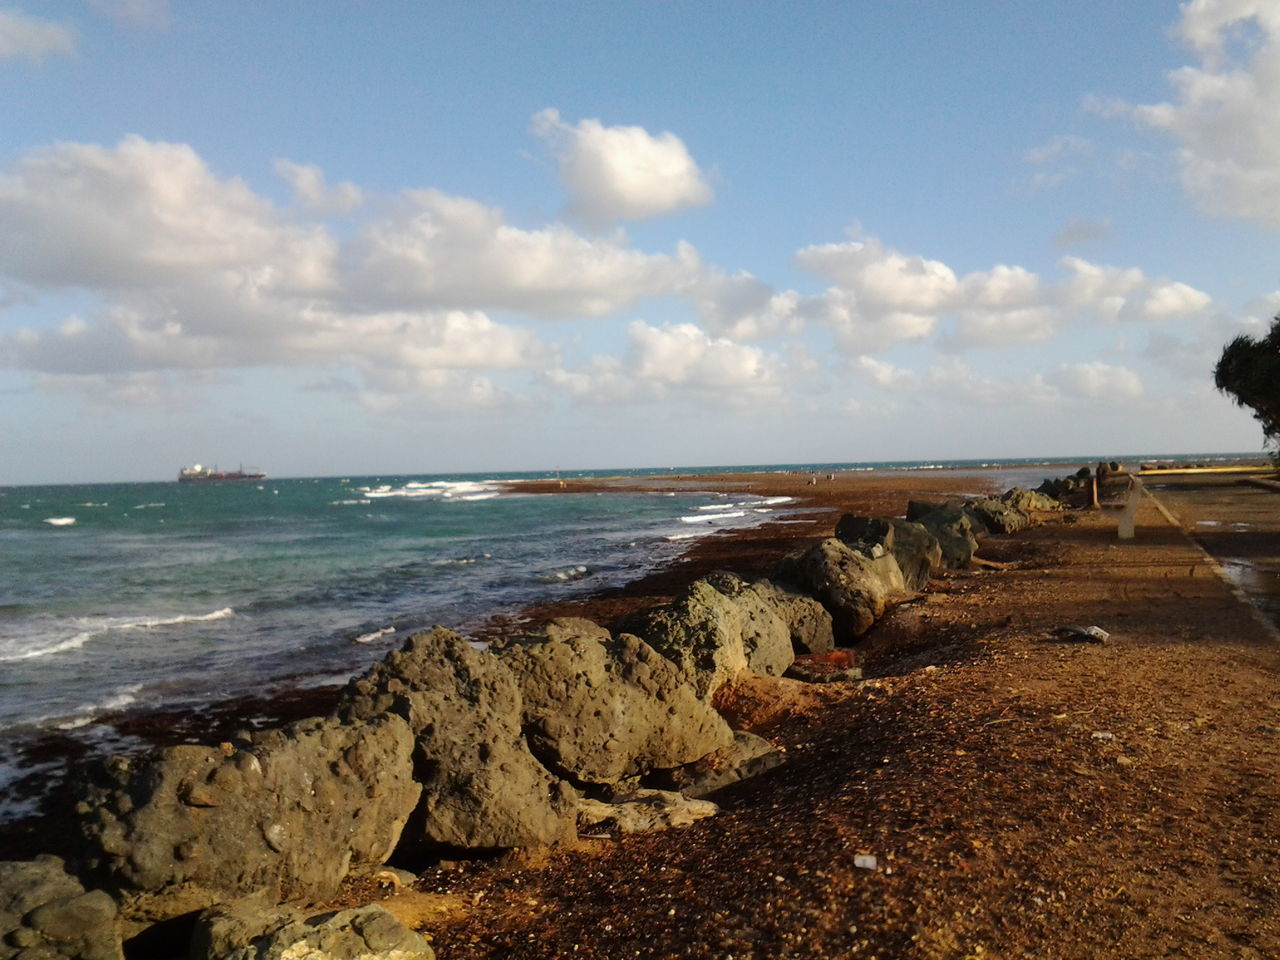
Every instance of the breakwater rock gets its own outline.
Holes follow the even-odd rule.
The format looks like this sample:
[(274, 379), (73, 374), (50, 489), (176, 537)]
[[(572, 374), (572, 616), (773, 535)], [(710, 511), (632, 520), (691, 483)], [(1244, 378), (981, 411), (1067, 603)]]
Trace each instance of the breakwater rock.
[(73, 957), (119, 960), (122, 938), (151, 935), (166, 922), (165, 935), (192, 937), (192, 957), (209, 960), (303, 957), (433, 957), (429, 943), (376, 907), (316, 913), (349, 876), (372, 876), (392, 863), (559, 843), (603, 824), (622, 831), (677, 827), (717, 812), (705, 797), (732, 783), (776, 768), (785, 756), (746, 728), (770, 713), (760, 691), (801, 690), (805, 685), (782, 678), (797, 657), (849, 657), (835, 645), (854, 645), (890, 607), (927, 589), (930, 578), (969, 564), (982, 536), (1019, 529), (1049, 503), (1039, 494), (1015, 490), (998, 499), (908, 505), (908, 519), (844, 516), (832, 536), (781, 562), (773, 579), (752, 581), (721, 571), (694, 582), (670, 602), (627, 617), (612, 631), (590, 621), (565, 617), (486, 645), (441, 628), (418, 633), (346, 686), (334, 714), (235, 737), (215, 746), (177, 745), (148, 758), (112, 758), (84, 770), (76, 786), (78, 851), (68, 873), (56, 858), (0, 865), (0, 960)]

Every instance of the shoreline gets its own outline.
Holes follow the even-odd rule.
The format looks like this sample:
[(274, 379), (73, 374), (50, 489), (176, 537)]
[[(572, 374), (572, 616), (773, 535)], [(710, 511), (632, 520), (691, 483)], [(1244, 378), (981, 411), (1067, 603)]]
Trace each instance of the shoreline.
[[(795, 498), (784, 507), (797, 515), (752, 526), (725, 528), (692, 538), (688, 547), (658, 569), (616, 586), (604, 587), (576, 597), (538, 601), (510, 614), (489, 615), (466, 633), (476, 639), (493, 640), (560, 616), (585, 617), (607, 625), (631, 612), (666, 601), (691, 582), (719, 568), (750, 578), (766, 577), (780, 558), (830, 535), (844, 511), (886, 516), (902, 513), (909, 498), (934, 499), (996, 491), (1001, 467), (949, 470), (854, 471), (810, 484), (811, 472), (783, 472), (568, 479), (512, 483), (509, 488), (521, 494), (551, 495), (692, 490)], [(224, 698), (195, 710), (134, 708), (98, 716), (87, 726), (110, 729), (113, 737), (141, 742), (130, 754), (147, 754), (168, 746), (187, 743), (215, 743), (233, 739), (239, 730), (271, 727), (331, 712), (346, 681), (308, 687), (309, 674), (298, 674), (294, 682), (267, 693)], [(19, 756), (31, 773), (15, 781), (14, 792), (31, 797), (38, 782), (52, 774), (64, 776), (85, 758), (102, 755), (73, 733), (47, 729), (24, 745)], [(0, 843), (12, 857), (28, 857), (50, 851), (48, 826), (68, 813), (52, 796), (36, 814), (0, 822)]]

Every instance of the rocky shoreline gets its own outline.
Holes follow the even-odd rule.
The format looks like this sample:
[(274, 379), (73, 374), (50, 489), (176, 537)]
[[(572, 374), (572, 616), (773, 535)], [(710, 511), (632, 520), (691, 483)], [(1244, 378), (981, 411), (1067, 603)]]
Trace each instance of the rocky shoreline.
[(0, 867), (0, 957), (121, 956), (121, 942), (131, 943), (129, 955), (183, 955), (189, 938), (196, 958), (277, 956), (304, 943), (323, 955), (432, 956), (428, 942), (370, 905), (308, 919), (304, 905), (330, 899), (352, 876), (401, 878), (398, 865), (573, 842), (580, 829), (640, 830), (692, 822), (717, 810), (699, 797), (778, 765), (784, 758), (760, 737), (734, 727), (756, 678), (780, 678), (799, 656), (823, 660), (856, 643), (891, 606), (920, 595), (933, 575), (969, 566), (981, 535), (1022, 529), (1034, 513), (1058, 504), (1025, 490), (966, 502), (911, 502), (906, 520), (846, 515), (833, 536), (780, 560), (771, 580), (718, 571), (694, 581), (665, 603), (611, 617), (610, 630), (584, 618), (540, 618), (483, 649), (442, 628), (419, 634), (344, 689), (330, 713), (262, 731), (239, 730), (215, 746), (173, 745), (152, 758), (118, 759), (89, 766), (73, 787), (76, 821), (69, 862), (47, 857)]

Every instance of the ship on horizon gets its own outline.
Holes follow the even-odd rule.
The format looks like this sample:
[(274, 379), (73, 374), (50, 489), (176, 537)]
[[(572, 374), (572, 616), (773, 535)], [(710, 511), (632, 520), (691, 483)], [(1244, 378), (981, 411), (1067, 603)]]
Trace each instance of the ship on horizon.
[(266, 480), (266, 474), (261, 472), (246, 472), (241, 468), (235, 471), (223, 472), (219, 471), (216, 465), (212, 468), (205, 467), (199, 464), (189, 467), (184, 467), (180, 469), (177, 479), (179, 483), (257, 481)]

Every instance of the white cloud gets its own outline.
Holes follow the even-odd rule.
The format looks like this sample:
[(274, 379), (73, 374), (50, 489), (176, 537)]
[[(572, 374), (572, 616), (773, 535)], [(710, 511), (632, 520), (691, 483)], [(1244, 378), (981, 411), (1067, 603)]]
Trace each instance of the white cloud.
[(920, 386), (920, 378), (915, 372), (862, 354), (854, 360), (854, 368), (879, 388), (890, 391), (901, 390), (914, 390)]
[(776, 292), (772, 287), (745, 271), (731, 275), (712, 267), (703, 269), (695, 280), (682, 292), (693, 304), (703, 322), (712, 333), (739, 341), (747, 341), (800, 332), (805, 324), (798, 310), (801, 298), (795, 291)]
[(1124, 367), (1111, 365), (1101, 362), (1087, 362), (1060, 365), (1046, 377), (1069, 398), (1089, 400), (1113, 400), (1117, 401), (1134, 400), (1142, 396), (1144, 392), (1143, 382), (1136, 373)]
[(571, 196), (572, 210), (586, 221), (596, 224), (625, 220), (641, 220), (712, 202), (712, 190), (681, 139), (666, 130), (655, 136), (639, 126), (603, 126), (598, 119), (583, 119), (576, 125), (566, 124), (555, 109), (548, 108), (533, 116), (533, 129), (558, 156), (561, 180)]
[(69, 27), (50, 21), (25, 14), (12, 9), (0, 9), (0, 60), (22, 58), (38, 63), (48, 54), (70, 54), (75, 48), (75, 35)]
[(936, 313), (952, 304), (960, 290), (956, 275), (946, 264), (917, 255), (906, 255), (886, 248), (875, 237), (836, 244), (817, 245), (804, 248), (796, 254), (796, 261), (801, 267), (834, 280), (841, 289), (854, 294), (860, 309), (872, 315), (907, 313), (920, 315)]
[(307, 210), (318, 213), (349, 213), (363, 203), (363, 193), (352, 183), (345, 181), (334, 186), (329, 186), (322, 170), (314, 165), (300, 165), (284, 159), (277, 159), (274, 163), (275, 172), (291, 186), (297, 201)]
[(1169, 77), (1175, 96), (1168, 102), (1130, 107), (1130, 113), (1147, 126), (1165, 132), (1180, 145), (1177, 155), (1182, 185), (1206, 212), (1215, 215), (1253, 219), (1280, 228), (1280, 8), (1271, 0), (1194, 0), (1183, 5), (1180, 35), (1199, 54), (1200, 64), (1175, 70)]
[(131, 135), (112, 148), (89, 144), (64, 143), (30, 152), (20, 159), (11, 173), (0, 175), (0, 235), (24, 238), (22, 243), (0, 245), (0, 272), (34, 286), (126, 289), (189, 282), (217, 273), (234, 274), (238, 282), (273, 291), (303, 292), (323, 289), (330, 281), (328, 270), (335, 247), (323, 228), (292, 225), (238, 179), (219, 179), (189, 145), (151, 142)]
[(1092, 141), (1076, 135), (1063, 134), (1054, 136), (1047, 144), (1028, 150), (1023, 158), (1028, 164), (1041, 165), (1057, 162), (1065, 157), (1090, 154), (1093, 149)]
[(696, 253), (683, 245), (673, 255), (649, 254), (627, 248), (617, 239), (588, 240), (560, 223), (536, 230), (524, 230), (507, 224), (501, 210), (472, 200), (427, 189), (406, 192), (389, 216), (366, 225), (350, 243), (345, 260), (347, 281), (351, 294), (367, 304), (385, 308), (416, 308), (511, 309), (550, 317), (601, 316), (624, 308), (643, 298), (673, 293), (692, 280), (700, 269)]

